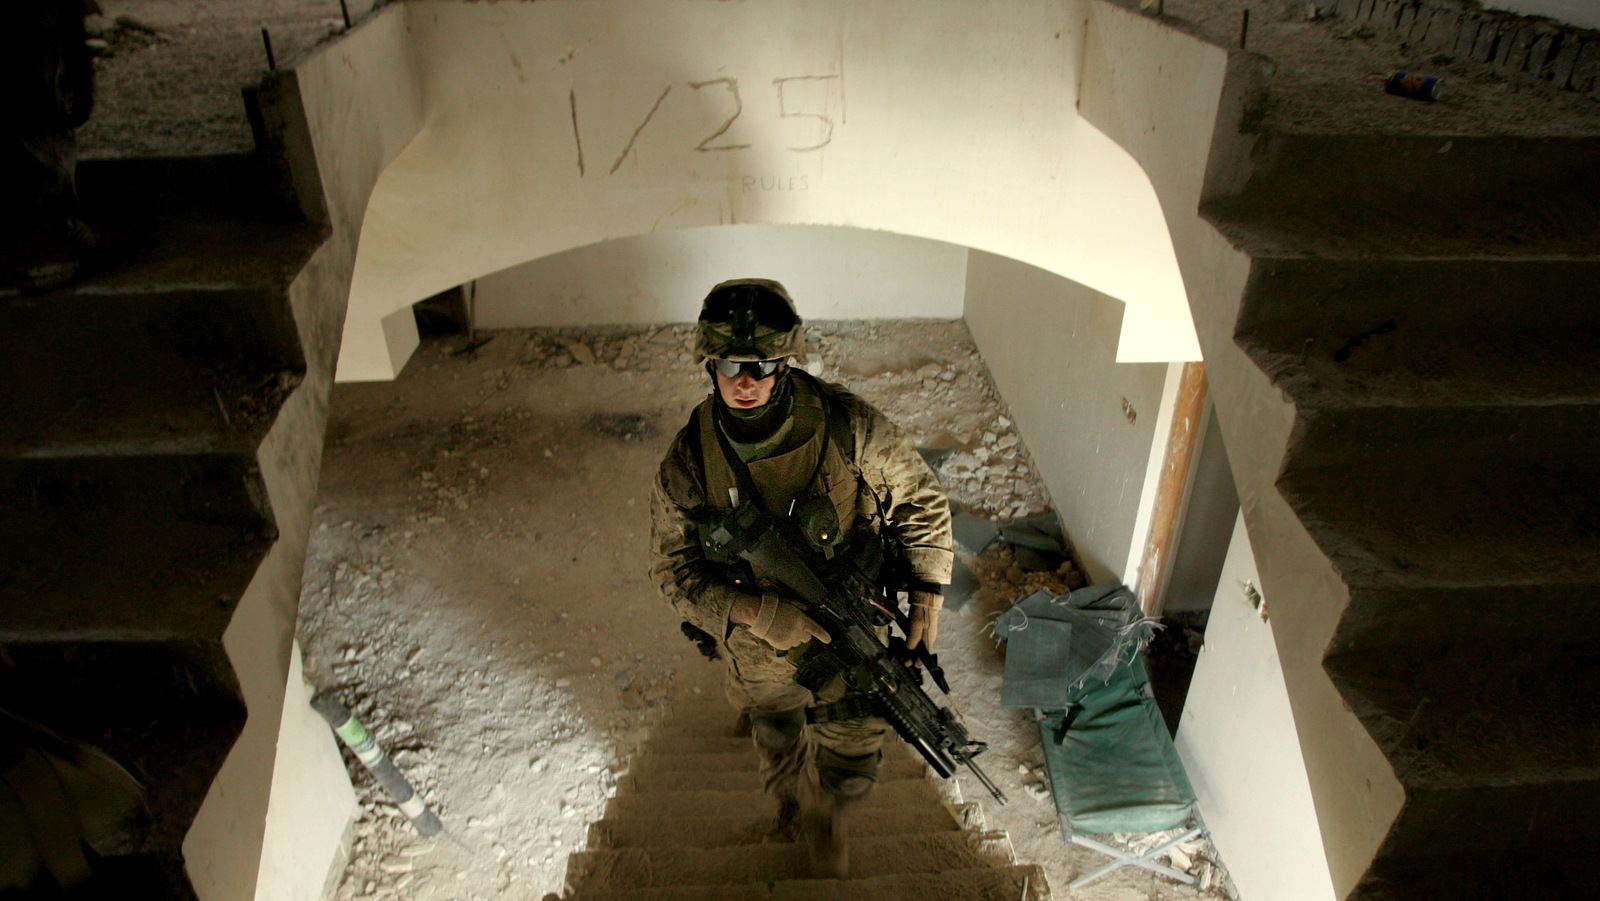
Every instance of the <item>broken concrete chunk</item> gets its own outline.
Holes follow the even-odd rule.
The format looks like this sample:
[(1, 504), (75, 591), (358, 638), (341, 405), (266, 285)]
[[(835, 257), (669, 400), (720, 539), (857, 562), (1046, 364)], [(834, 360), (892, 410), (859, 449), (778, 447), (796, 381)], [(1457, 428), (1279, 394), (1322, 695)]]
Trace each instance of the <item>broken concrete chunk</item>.
[(582, 364), (588, 365), (594, 363), (596, 359), (593, 349), (583, 342), (568, 337), (559, 339), (573, 359)]

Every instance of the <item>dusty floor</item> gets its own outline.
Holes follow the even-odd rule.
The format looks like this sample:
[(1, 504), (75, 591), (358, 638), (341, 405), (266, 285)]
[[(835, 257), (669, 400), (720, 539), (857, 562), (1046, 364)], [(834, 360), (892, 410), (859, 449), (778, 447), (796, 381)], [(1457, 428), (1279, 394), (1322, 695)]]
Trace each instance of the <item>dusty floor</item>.
[[(299, 626), (308, 676), (318, 688), (335, 690), (368, 723), (444, 819), (451, 837), (423, 841), (353, 764), (364, 807), (339, 898), (473, 899), (533, 898), (562, 888), (566, 854), (582, 846), (588, 822), (600, 817), (610, 788), (678, 691), (714, 690), (715, 672), (678, 633), (678, 621), (647, 578), (647, 491), (659, 458), (707, 386), (686, 353), (687, 327), (637, 332), (502, 332), (474, 355), (451, 355), (461, 338), (426, 342), (396, 382), (337, 388)], [(906, 426), (923, 442), (964, 448), (944, 466), (956, 500), (988, 514), (1033, 513), (1048, 505), (963, 326), (955, 322), (821, 323), (824, 377), (845, 382)], [(1031, 713), (998, 709), (1002, 657), (986, 632), (988, 621), (1013, 599), (1061, 577), (1015, 571), (1001, 550), (973, 562), (988, 584), (962, 611), (945, 614), (940, 651), (972, 730), (994, 744), (981, 761), (1013, 800), (999, 808), (971, 777), (958, 777), (963, 797), (983, 802), (990, 827), (1009, 831), (1019, 860), (1044, 865), (1058, 898), (1089, 858), (1063, 844), (1045, 787)], [(1148, 876), (1119, 875), (1072, 897), (1099, 899), (1197, 898), (1200, 892)]]
[(293, 66), (307, 50), (344, 27), (338, 0), (99, 0), (104, 15), (91, 21), (91, 34), (109, 45), (96, 64), (96, 109), (78, 135), (84, 157), (170, 156), (246, 152), (254, 146), (240, 89), (258, 83), (268, 70), (265, 29), (279, 67)]

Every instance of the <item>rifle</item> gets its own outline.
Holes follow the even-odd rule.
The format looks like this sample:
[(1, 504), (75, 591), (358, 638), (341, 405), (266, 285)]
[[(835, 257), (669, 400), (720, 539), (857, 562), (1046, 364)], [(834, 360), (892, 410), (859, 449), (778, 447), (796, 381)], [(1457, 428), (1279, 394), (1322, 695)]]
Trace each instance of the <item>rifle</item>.
[[(862, 573), (848, 566), (830, 566), (826, 573), (834, 587), (825, 584), (796, 548), (803, 546), (785, 533), (787, 524), (773, 519), (753, 501), (744, 502), (708, 531), (715, 551), (737, 556), (775, 577), (803, 599), (806, 613), (830, 634), (830, 644), (812, 643), (796, 674), (796, 682), (814, 692), (836, 673), (842, 673), (848, 687), (864, 702), (853, 715), (875, 714), (885, 719), (944, 779), (954, 775), (957, 765), (965, 765), (1002, 805), (1008, 801), (1003, 793), (972, 760), (988, 746), (972, 738), (950, 709), (936, 705), (924, 690), (921, 672), (907, 663), (904, 639), (895, 638), (899, 648), (892, 650), (878, 639), (878, 628), (898, 621), (903, 631), (908, 622), (895, 603), (885, 606), (879, 588)], [(946, 694), (950, 691), (934, 656), (923, 649), (916, 655)]]

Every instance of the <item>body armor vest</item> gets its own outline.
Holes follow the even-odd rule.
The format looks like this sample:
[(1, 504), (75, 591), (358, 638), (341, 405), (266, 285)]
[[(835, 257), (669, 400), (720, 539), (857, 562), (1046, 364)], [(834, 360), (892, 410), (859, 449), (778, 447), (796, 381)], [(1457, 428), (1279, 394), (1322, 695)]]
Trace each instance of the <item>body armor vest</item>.
[[(752, 590), (747, 581), (753, 578), (761, 592), (775, 591), (775, 584), (739, 559), (723, 559), (710, 548), (708, 529), (744, 500), (759, 501), (773, 517), (793, 519), (815, 551), (831, 561), (841, 550), (847, 558), (856, 558), (857, 566), (875, 571), (882, 556), (881, 546), (865, 552), (852, 544), (879, 544), (875, 541), (854, 541), (871, 537), (868, 530), (859, 527), (857, 473), (853, 462), (854, 434), (848, 416), (818, 383), (802, 372), (795, 372), (793, 430), (776, 454), (746, 462), (737, 459), (734, 448), (715, 425), (715, 398), (708, 398), (695, 411), (706, 492), (706, 507), (701, 516), (701, 543), (709, 559), (723, 566), (732, 582)], [(745, 496), (753, 489), (757, 498)]]

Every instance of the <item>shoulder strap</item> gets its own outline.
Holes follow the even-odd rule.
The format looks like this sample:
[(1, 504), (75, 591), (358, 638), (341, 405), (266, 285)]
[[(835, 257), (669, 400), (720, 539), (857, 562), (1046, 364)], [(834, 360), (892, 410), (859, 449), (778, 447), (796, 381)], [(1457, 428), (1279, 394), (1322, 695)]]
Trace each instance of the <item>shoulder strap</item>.
[(796, 369), (795, 376), (805, 378), (822, 398), (826, 425), (829, 440), (839, 448), (845, 460), (854, 470), (855, 440), (854, 425), (848, 411), (840, 399), (823, 382), (802, 369)]

